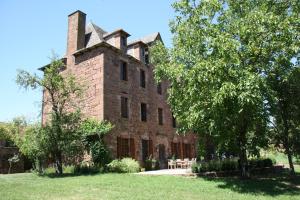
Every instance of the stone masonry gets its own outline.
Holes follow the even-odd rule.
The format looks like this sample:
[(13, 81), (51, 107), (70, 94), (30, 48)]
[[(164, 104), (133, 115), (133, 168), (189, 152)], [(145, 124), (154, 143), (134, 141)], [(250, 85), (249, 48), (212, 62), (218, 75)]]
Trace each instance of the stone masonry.
[[(87, 15), (80, 11), (76, 11), (68, 16), (68, 34), (66, 55), (63, 59), (66, 64), (66, 68), (63, 73), (72, 73), (80, 84), (85, 85), (85, 90), (84, 99), (82, 105), (82, 111), (86, 117), (91, 117), (101, 120), (107, 120), (114, 124), (115, 128), (104, 138), (111, 152), (113, 157), (118, 157), (118, 149), (120, 149), (117, 138), (133, 138), (133, 142), (127, 145), (134, 145), (133, 152), (130, 156), (143, 163), (143, 153), (142, 140), (151, 140), (153, 144), (150, 151), (154, 158), (160, 161), (161, 167), (165, 167), (166, 158), (171, 157), (174, 153), (171, 144), (174, 143), (178, 144), (179, 149), (179, 153), (178, 157), (186, 157), (183, 155), (189, 155), (189, 157), (196, 157), (196, 137), (193, 133), (183, 136), (176, 134), (176, 128), (173, 127), (173, 120), (170, 108), (166, 101), (168, 84), (164, 80), (161, 84), (162, 88), (162, 94), (157, 93), (157, 85), (154, 79), (153, 72), (154, 66), (146, 61), (145, 56), (145, 52), (150, 45), (157, 40), (161, 40), (160, 34), (156, 33), (128, 43), (127, 39), (130, 35), (122, 29), (108, 33), (99, 27), (91, 23), (86, 26), (85, 19)], [(121, 117), (121, 97), (126, 97), (128, 100), (128, 118)], [(127, 80), (121, 80), (120, 77), (121, 70), (120, 65), (125, 62), (127, 67)], [(141, 120), (141, 103), (145, 103), (147, 108), (147, 122)], [(49, 105), (43, 105), (43, 113), (42, 120), (45, 124), (50, 109)], [(145, 73), (145, 88), (140, 86), (140, 72), (143, 69)], [(159, 126), (158, 112), (158, 108), (162, 108), (163, 124)], [(183, 154), (185, 144), (190, 145), (189, 154)]]

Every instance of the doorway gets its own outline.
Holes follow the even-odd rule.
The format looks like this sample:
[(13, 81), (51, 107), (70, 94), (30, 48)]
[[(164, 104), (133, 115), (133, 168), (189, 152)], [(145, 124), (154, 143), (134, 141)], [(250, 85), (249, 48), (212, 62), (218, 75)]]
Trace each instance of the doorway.
[(166, 161), (165, 146), (164, 144), (160, 144), (158, 145), (159, 155), (159, 165), (161, 169), (167, 168), (166, 167), (167, 163)]

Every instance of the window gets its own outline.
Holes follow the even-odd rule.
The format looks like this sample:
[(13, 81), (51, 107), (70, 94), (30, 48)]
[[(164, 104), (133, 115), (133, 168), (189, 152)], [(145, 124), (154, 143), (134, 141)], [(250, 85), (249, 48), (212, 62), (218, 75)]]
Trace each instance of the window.
[(128, 118), (128, 98), (124, 97), (121, 97), (121, 117), (126, 118)]
[(162, 88), (161, 83), (158, 83), (157, 88), (157, 93), (161, 95), (162, 93)]
[(148, 64), (149, 64), (149, 60), (150, 62), (149, 57), (149, 49), (147, 48), (145, 48), (145, 63)]
[(146, 88), (145, 87), (146, 83), (145, 78), (145, 71), (141, 69), (140, 72), (140, 87)]
[(117, 137), (117, 157), (120, 158), (128, 157), (135, 158), (135, 146), (134, 139), (132, 138), (125, 138)]
[(145, 50), (142, 46), (140, 49), (141, 53), (141, 60), (144, 61), (145, 57)]
[(191, 144), (183, 144), (183, 157), (186, 158), (192, 158), (191, 153)]
[(145, 103), (141, 103), (141, 121), (147, 121), (147, 105)]
[(159, 125), (163, 125), (163, 109), (162, 108), (158, 108), (158, 119)]
[(180, 143), (176, 143), (172, 142), (171, 145), (171, 154), (173, 157), (174, 155), (176, 159), (179, 158), (181, 158), (181, 147)]
[(122, 47), (126, 47), (127, 45), (127, 40), (125, 36), (121, 36), (121, 43)]
[(177, 128), (175, 127), (177, 126), (175, 117), (174, 117), (172, 113), (172, 124), (173, 128)]
[(151, 154), (153, 157), (153, 144), (152, 140), (142, 140), (142, 160), (145, 161), (150, 157)]
[(141, 69), (140, 70), (140, 87), (141, 87), (145, 88), (146, 84), (146, 80), (144, 79), (146, 79), (145, 75), (145, 71)]
[(127, 65), (127, 63), (125, 62), (121, 62), (120, 67), (120, 79), (126, 81), (128, 80)]

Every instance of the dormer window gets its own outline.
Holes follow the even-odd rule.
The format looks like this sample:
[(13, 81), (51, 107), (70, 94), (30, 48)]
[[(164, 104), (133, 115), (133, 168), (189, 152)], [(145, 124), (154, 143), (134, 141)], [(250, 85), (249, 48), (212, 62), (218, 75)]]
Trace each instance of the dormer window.
[(127, 38), (125, 36), (121, 36), (121, 43), (122, 47), (126, 47), (127, 45)]
[(149, 64), (149, 49), (147, 48), (145, 48), (145, 63), (148, 64)]
[(144, 61), (145, 59), (145, 48), (141, 47), (140, 49), (141, 53), (141, 59), (139, 60)]

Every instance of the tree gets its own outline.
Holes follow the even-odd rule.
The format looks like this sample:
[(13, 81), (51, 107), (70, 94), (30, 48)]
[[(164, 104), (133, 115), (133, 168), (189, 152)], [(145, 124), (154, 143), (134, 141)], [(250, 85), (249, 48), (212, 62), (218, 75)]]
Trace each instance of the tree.
[(273, 139), (278, 148), (282, 148), (283, 147), (288, 158), (290, 169), (291, 175), (295, 175), (295, 172), (293, 162), (293, 156), (300, 155), (300, 69), (298, 64), (291, 61), (291, 57), (294, 55), (288, 55), (283, 59), (286, 59), (285, 62), (278, 66), (274, 66), (268, 77), (268, 82), (274, 94), (273, 99), (269, 101), (270, 103), (270, 108), (273, 118), (274, 123), (272, 127), (274, 132)]
[(103, 167), (104, 165), (109, 163), (110, 159), (110, 155), (108, 150), (104, 142), (104, 136), (108, 133), (110, 132), (113, 127), (113, 126), (110, 122), (104, 121), (100, 122), (94, 119), (87, 119), (82, 122), (82, 123), (79, 129), (79, 133), (82, 135), (82, 140), (85, 147), (87, 151), (91, 154), (93, 162)]
[(17, 84), (26, 89), (30, 88), (33, 89), (42, 88), (44, 95), (43, 106), (50, 106), (49, 116), (45, 125), (44, 124), (41, 132), (45, 138), (47, 146), (45, 147), (55, 161), (56, 173), (62, 174), (62, 166), (63, 154), (73, 153), (73, 155), (76, 155), (80, 149), (79, 144), (80, 138), (77, 133), (81, 118), (81, 115), (78, 103), (82, 91), (82, 87), (75, 80), (74, 76), (66, 73), (62, 73), (65, 67), (62, 61), (54, 57), (49, 65), (44, 70), (44, 76), (40, 77), (35, 74), (31, 74), (23, 70), (19, 70), (17, 77)]
[[(223, 146), (232, 143), (238, 146), (238, 154), (240, 159), (241, 177), (248, 177), (247, 162), (248, 153), (258, 154), (259, 147), (265, 146), (267, 142), (267, 122), (269, 118), (269, 113), (267, 109), (270, 93), (266, 78), (272, 64), (279, 61), (272, 59), (276, 54), (281, 52), (282, 48), (286, 48), (285, 38), (299, 38), (299, 32), (295, 35), (295, 31), (299, 24), (297, 15), (299, 19), (299, 4), (297, 0), (285, 1), (278, 1), (274, 0), (266, 1), (214, 0), (209, 1), (181, 0), (172, 4), (177, 14), (174, 20), (170, 24), (173, 35), (173, 47), (167, 50), (160, 42), (151, 49), (152, 57), (152, 62), (156, 65), (155, 76), (157, 80), (166, 79), (171, 83), (168, 100), (175, 116), (183, 128), (183, 131), (194, 130), (201, 134), (210, 134)], [(299, 50), (294, 42), (291, 47)], [(292, 26), (292, 32), (288, 29)]]

